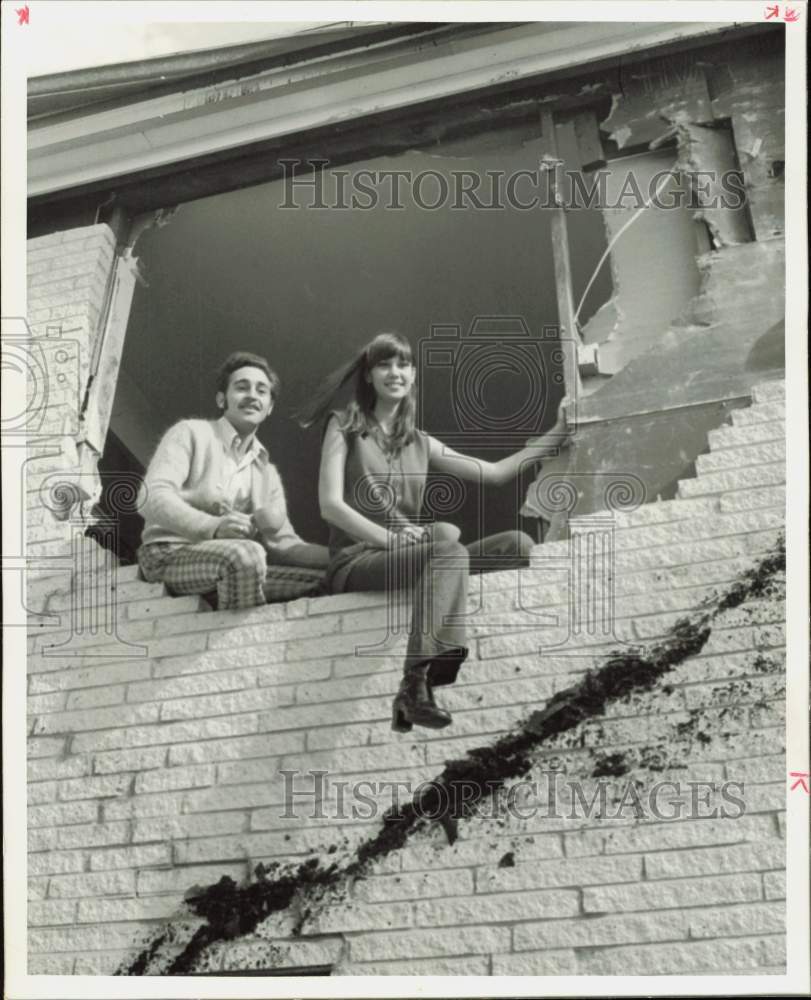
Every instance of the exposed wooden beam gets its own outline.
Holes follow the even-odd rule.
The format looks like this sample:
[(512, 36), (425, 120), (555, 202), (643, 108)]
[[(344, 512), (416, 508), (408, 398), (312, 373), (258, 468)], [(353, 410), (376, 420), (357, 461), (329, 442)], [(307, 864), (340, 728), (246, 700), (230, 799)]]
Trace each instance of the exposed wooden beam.
[(528, 80), (605, 65), (606, 60), (639, 58), (663, 47), (699, 45), (742, 30), (732, 22), (643, 22), (569, 23), (535, 22), (502, 26), (491, 32), (430, 45), (415, 40), (413, 50), (394, 59), (387, 50), (368, 49), (329, 61), (326, 66), (308, 63), (188, 91), (183, 90), (158, 98), (48, 124), (47, 119), (29, 132), (29, 195), (35, 196), (128, 176), (133, 172), (190, 163), (199, 157), (226, 152), (332, 125), (347, 127), (359, 118), (406, 109), (432, 101), (456, 101), (462, 96), (500, 86), (515, 87)]

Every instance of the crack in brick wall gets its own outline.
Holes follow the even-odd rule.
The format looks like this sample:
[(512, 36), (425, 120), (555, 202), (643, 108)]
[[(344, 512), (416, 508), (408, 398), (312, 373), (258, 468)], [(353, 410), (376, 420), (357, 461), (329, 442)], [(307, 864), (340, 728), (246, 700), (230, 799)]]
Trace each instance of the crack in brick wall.
[[(298, 866), (257, 867), (256, 880), (239, 887), (228, 875), (208, 887), (191, 890), (186, 896), (191, 912), (204, 920), (179, 953), (161, 968), (160, 949), (169, 939), (174, 944), (178, 936), (165, 929), (124, 971), (128, 974), (185, 974), (193, 970), (204, 949), (213, 943), (252, 933), (262, 920), (291, 906), (295, 897), (301, 897), (292, 933), (296, 936), (317, 905), (317, 893), (362, 877), (374, 861), (403, 847), (410, 836), (425, 827), (424, 815), (435, 814), (451, 845), (456, 841), (459, 821), (471, 817), (480, 799), (532, 769), (533, 753), (548, 740), (578, 727), (582, 722), (605, 713), (607, 702), (628, 699), (632, 693), (651, 690), (663, 676), (700, 652), (709, 640), (713, 621), (722, 613), (774, 590), (775, 576), (785, 571), (785, 548), (782, 540), (776, 549), (697, 616), (679, 620), (666, 638), (644, 654), (612, 655), (600, 668), (588, 672), (579, 684), (556, 694), (543, 710), (532, 713), (521, 729), (469, 751), (463, 759), (449, 762), (418, 800), (384, 815), (381, 833), (360, 845), (344, 868), (334, 862), (326, 866), (317, 856)], [(591, 776), (626, 773), (629, 768), (623, 754), (614, 754), (611, 771), (605, 771), (605, 759), (596, 765)], [(638, 765), (663, 771), (664, 764), (646, 759), (644, 749)], [(467, 789), (463, 797), (454, 790), (463, 783)]]

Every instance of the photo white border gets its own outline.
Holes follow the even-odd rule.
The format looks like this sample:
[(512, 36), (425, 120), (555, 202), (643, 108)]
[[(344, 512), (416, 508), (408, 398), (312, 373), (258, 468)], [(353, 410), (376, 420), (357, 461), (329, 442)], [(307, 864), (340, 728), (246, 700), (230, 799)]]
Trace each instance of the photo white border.
[[(25, 630), (4, 628), (5, 663), (3, 701), (6, 995), (11, 998), (108, 998), (112, 992), (121, 997), (413, 996), (767, 995), (809, 993), (809, 795), (787, 792), (787, 974), (783, 976), (719, 976), (557, 977), (506, 977), (418, 976), (302, 978), (28, 976), (25, 971), (26, 933), (25, 715), (19, 709), (26, 697)], [(786, 25), (786, 228), (787, 450), (787, 704), (787, 771), (808, 771), (808, 442), (807, 333), (806, 133), (805, 128), (807, 3), (790, 4), (801, 11), (799, 22)], [(148, 22), (226, 22), (447, 21), (715, 21), (762, 22), (768, 3), (749, 0), (567, 0), (515, 0), (504, 2), (326, 2), (133, 2), (123, 3), (28, 0), (31, 24), (47, 17), (55, 32), (60, 25), (105, 24), (118, 31)], [(36, 33), (17, 25), (16, 11), (26, 0), (2, 0), (2, 316), (26, 316), (26, 77)], [(12, 457), (3, 452), (3, 553), (14, 553), (20, 547), (10, 526), (23, 524), (20, 491), (9, 478)], [(19, 577), (14, 573), (4, 579), (4, 607), (11, 608)]]

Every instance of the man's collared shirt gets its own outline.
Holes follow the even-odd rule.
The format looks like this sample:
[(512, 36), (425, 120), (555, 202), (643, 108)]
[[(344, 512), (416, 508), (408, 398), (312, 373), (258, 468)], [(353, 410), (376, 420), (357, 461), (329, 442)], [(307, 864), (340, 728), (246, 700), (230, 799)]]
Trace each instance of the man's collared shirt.
[(254, 434), (247, 449), (241, 454), (242, 438), (227, 418), (223, 415), (215, 423), (215, 430), (223, 445), (226, 457), (223, 468), (223, 481), (218, 485), (222, 491), (224, 510), (232, 510), (247, 513), (252, 513), (251, 492), (253, 463), (263, 464), (268, 461), (268, 452)]

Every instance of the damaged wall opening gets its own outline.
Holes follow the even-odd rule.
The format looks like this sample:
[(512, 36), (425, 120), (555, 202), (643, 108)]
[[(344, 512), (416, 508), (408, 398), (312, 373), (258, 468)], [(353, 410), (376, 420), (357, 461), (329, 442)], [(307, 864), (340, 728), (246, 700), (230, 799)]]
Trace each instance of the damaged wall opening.
[[(422, 360), (418, 384), (422, 428), (462, 451), (488, 458), (500, 458), (552, 424), (563, 389), (556, 337), (547, 331), (558, 322), (548, 211), (512, 207), (503, 194), (506, 178), (537, 169), (541, 152), (537, 114), (529, 121), (415, 148), (398, 156), (361, 159), (343, 169), (349, 180), (326, 168), (319, 177), (325, 208), (312, 208), (313, 190), (301, 184), (291, 189), (280, 180), (183, 204), (167, 226), (145, 231), (137, 247), (146, 286), (136, 288), (125, 342), (111, 422), (113, 442), (106, 466), (128, 452), (133, 460), (122, 471), (146, 465), (163, 430), (185, 416), (215, 416), (213, 374), (224, 355), (241, 347), (267, 356), (284, 384), (278, 406), (259, 433), (284, 479), (292, 520), (303, 538), (327, 540), (317, 505), (318, 432), (301, 430), (290, 415), (305, 402), (321, 378), (380, 330), (393, 329), (405, 334)], [(484, 441), (474, 432), (465, 440), (454, 381), (473, 329), (485, 329), (495, 349), (507, 343), (520, 365), (493, 366), (477, 384), (482, 411), (509, 424), (533, 391), (523, 359), (530, 358), (536, 380), (542, 380), (541, 405), (517, 429), (516, 440)], [(474, 487), (448, 515), (469, 538), (517, 527), (537, 535), (537, 522), (518, 517), (530, 474), (523, 480), (481, 495)], [(581, 294), (606, 242), (597, 207), (572, 214), (569, 224), (575, 294)], [(398, 208), (385, 185), (353, 209), (343, 209), (339, 184), (350, 185), (395, 169), (421, 181), (401, 184)], [(457, 196), (462, 170), (484, 179), (478, 197), (486, 201), (500, 183), (503, 207), (460, 210)], [(447, 340), (449, 327), (459, 330), (452, 365), (432, 363), (427, 347)], [(589, 294), (588, 315), (611, 295), (611, 273), (605, 268)], [(123, 538), (120, 556), (129, 559), (137, 538)], [(536, 192), (515, 187), (521, 201)]]
[[(282, 401), (261, 434), (287, 486), (294, 523), (312, 541), (326, 540), (315, 497), (318, 437), (302, 431), (290, 418), (322, 377), (380, 329), (395, 329), (409, 336), (418, 354), (433, 332), (453, 330), (461, 345), (482, 320), (512, 336), (527, 335), (536, 343), (548, 396), (535, 426), (525, 428), (524, 440), (548, 426), (563, 388), (545, 332), (560, 321), (560, 255), (552, 252), (552, 212), (499, 205), (470, 208), (454, 193), (454, 175), (464, 171), (484, 182), (477, 195), (486, 199), (493, 177), (537, 172), (539, 160), (550, 152), (539, 120), (553, 115), (554, 154), (573, 175), (586, 180), (601, 172), (603, 202), (566, 210), (572, 310), (568, 316), (584, 395), (595, 395), (671, 330), (696, 324), (692, 311), (703, 277), (696, 260), (722, 248), (752, 241), (755, 234), (740, 170), (759, 150), (757, 143), (738, 154), (742, 117), (728, 112), (713, 62), (676, 57), (625, 74), (623, 86), (594, 85), (602, 96), (546, 105), (538, 90), (517, 92), (495, 112), (478, 106), (475, 122), (457, 118), (451, 127), (435, 109), (405, 123), (388, 123), (383, 147), (401, 151), (388, 156), (361, 152), (319, 173), (321, 208), (312, 208), (312, 191), (299, 189), (292, 206), (281, 179), (240, 185), (232, 164), (228, 191), (185, 202), (167, 227), (145, 231), (136, 247), (149, 287), (136, 289), (123, 355), (111, 429), (136, 466), (146, 464), (162, 431), (182, 416), (213, 415), (211, 377), (221, 357), (238, 346), (268, 355), (284, 380)], [(460, 416), (448, 378), (452, 364), (424, 366), (420, 378), (422, 426), (459, 449), (494, 458), (514, 448), (458, 439)], [(519, 482), (482, 497), (471, 489), (450, 517), (462, 525), (465, 537), (518, 527), (541, 538), (540, 522), (518, 517), (527, 482)], [(482, 411), (507, 419), (527, 398), (527, 366), (496, 366), (479, 389)], [(632, 174), (642, 193), (662, 173), (672, 174), (671, 192), (690, 195), (671, 210), (617, 201)], [(695, 175), (712, 172), (736, 179), (743, 199), (736, 207), (715, 204), (719, 190), (711, 183), (696, 190)], [(379, 187), (386, 174), (424, 178), (419, 192), (430, 204), (418, 203), (411, 185)], [(363, 173), (367, 176), (359, 207), (343, 206)]]

